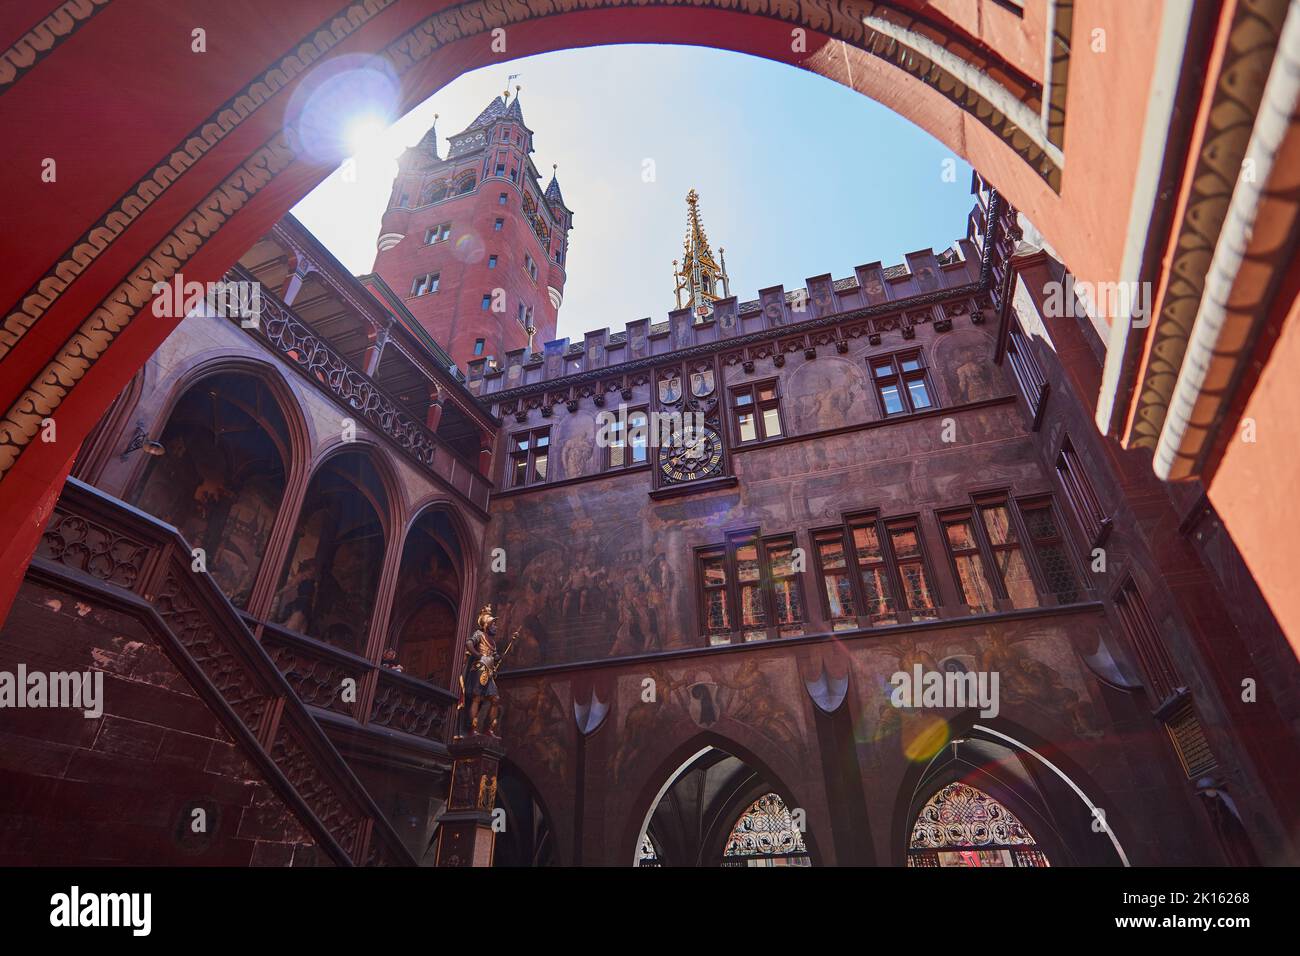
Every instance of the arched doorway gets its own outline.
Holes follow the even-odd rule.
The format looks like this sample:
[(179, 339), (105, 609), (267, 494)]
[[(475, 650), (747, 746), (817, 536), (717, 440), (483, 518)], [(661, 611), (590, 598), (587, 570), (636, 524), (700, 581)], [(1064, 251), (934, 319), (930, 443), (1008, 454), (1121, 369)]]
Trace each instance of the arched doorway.
[(451, 520), (445, 510), (434, 508), (425, 511), (410, 528), (403, 546), (389, 638), (384, 651), (384, 663), (388, 666), (399, 666), (403, 672), (443, 687), (451, 687), (457, 669), (453, 658), (456, 650), (461, 599), (465, 589), (464, 570), (465, 557)]
[(676, 769), (651, 807), (634, 849), (637, 867), (691, 866), (698, 867), (772, 866), (812, 866), (812, 859), (807, 843), (803, 810), (789, 805), (779, 791), (781, 786), (743, 759), (717, 746), (707, 746)]
[(965, 723), (965, 729), (954, 729), (953, 739), (910, 775), (895, 818), (899, 830), (895, 861), (911, 867), (1030, 867), (1085, 865), (1128, 866), (1128, 859), (1105, 812), (1089, 795), (1094, 786), (1074, 777), (1061, 765), (1063, 757), (1053, 761), (1015, 736), (977, 723)]
[(282, 626), (357, 654), (364, 654), (386, 547), (390, 508), (384, 481), (366, 451), (350, 451), (333, 456), (320, 466), (309, 483), (271, 612), (271, 619)]
[(207, 571), (236, 606), (247, 605), (284, 494), (292, 458), (290, 434), (283, 411), (265, 383), (258, 377), (232, 371), (210, 375), (190, 386), (177, 401), (158, 439), (142, 445), (150, 460), (130, 499), (134, 505), (176, 526), (191, 546), (202, 550)]
[(498, 775), (497, 804), (505, 813), (505, 828), (496, 836), (493, 865), (499, 867), (541, 867), (558, 865), (555, 850), (555, 839), (548, 815), (531, 783), (513, 764), (506, 761), (501, 764)]

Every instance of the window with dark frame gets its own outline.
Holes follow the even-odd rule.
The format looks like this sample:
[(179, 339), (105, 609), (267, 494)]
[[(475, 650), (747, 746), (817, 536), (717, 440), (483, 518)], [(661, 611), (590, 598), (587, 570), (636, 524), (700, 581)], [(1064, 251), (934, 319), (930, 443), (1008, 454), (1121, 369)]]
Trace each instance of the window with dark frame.
[(888, 543), (887, 558), (892, 560), (901, 588), (902, 607), (913, 622), (938, 619), (938, 599), (927, 566), (919, 521), (916, 517), (885, 519), (884, 524)]
[(702, 609), (705, 634), (710, 645), (730, 643), (731, 625), (728, 564), (725, 545), (697, 551), (698, 577), (702, 593)]
[(426, 230), (425, 239), (425, 244), (432, 244), (448, 240), (451, 232), (451, 222), (445, 222), (437, 225)]
[(937, 618), (937, 601), (926, 562), (918, 521), (915, 517), (884, 519), (872, 514), (849, 517), (842, 527), (815, 531), (813, 535), (815, 556), (822, 581), (826, 609), (832, 630), (846, 630)]
[(856, 594), (847, 560), (843, 529), (836, 528), (813, 533), (813, 540), (819, 575), (823, 583), (827, 614), (833, 630), (854, 630), (859, 627)]
[(772, 620), (778, 637), (800, 636), (804, 633), (803, 624), (805, 617), (803, 599), (796, 558), (797, 545), (793, 535), (763, 538), (765, 568), (770, 582), (769, 593), (772, 604)]
[(496, 255), (490, 255), (488, 259), (488, 269), (495, 269), (497, 264), (498, 256)]
[(780, 408), (780, 394), (778, 381), (774, 380), (733, 388), (730, 393), (730, 399), (734, 432), (738, 444), (762, 441), (780, 437), (784, 434)]
[(1075, 603), (1081, 597), (1074, 564), (1070, 557), (1067, 544), (1051, 498), (1042, 497), (1029, 499), (1016, 499), (1024, 526), (1047, 591), (1055, 595), (1061, 604)]
[(504, 219), (499, 218), (494, 221), (493, 230), (496, 231), (501, 231), (503, 227)]
[(973, 613), (987, 613), (995, 610), (995, 594), (990, 584), (991, 576), (985, 564), (985, 558), (976, 534), (973, 514), (968, 510), (963, 512), (941, 515), (940, 520), (959, 591), (965, 604)]
[(1182, 684), (1175, 665), (1151, 618), (1146, 602), (1131, 574), (1126, 576), (1114, 595), (1114, 604), (1124, 632), (1137, 655), (1156, 705), (1167, 703)]
[(1219, 764), (1206, 736), (1191, 694), (1183, 683), (1173, 659), (1152, 619), (1145, 600), (1133, 577), (1129, 573), (1114, 594), (1114, 604), (1124, 632), (1137, 655), (1156, 709), (1155, 714), (1164, 724), (1172, 745), (1188, 779), (1192, 780), (1214, 771)]
[(1056, 458), (1056, 470), (1069, 504), (1089, 544), (1094, 547), (1100, 546), (1108, 535), (1114, 520), (1105, 512), (1085, 472), (1081, 461), (1067, 435)]
[(475, 340), (474, 350), (473, 355), (478, 356), (483, 355), (485, 346), (485, 339), (479, 338)]
[(625, 419), (615, 418), (610, 424), (609, 444), (606, 449), (606, 469), (611, 470), (645, 464), (648, 460), (648, 429), (649, 417), (646, 408), (636, 408), (628, 411)]
[(805, 607), (796, 558), (797, 545), (794, 534), (760, 537), (756, 531), (729, 534), (725, 545), (697, 549), (697, 572), (704, 634), (710, 645), (730, 644), (736, 639), (747, 642), (802, 635), (804, 631)]
[(549, 453), (549, 426), (513, 434), (509, 442), (510, 453), (509, 462), (509, 486), (514, 488), (543, 483), (546, 479)]
[(887, 417), (903, 415), (936, 407), (933, 388), (920, 350), (868, 358), (872, 380), (882, 414)]
[(1046, 594), (1054, 595), (1058, 604), (1077, 602), (1081, 593), (1075, 565), (1063, 534), (1057, 512), (1050, 496), (1015, 499), (1001, 493), (976, 496), (972, 507), (943, 512), (939, 516), (954, 573), (965, 603), (973, 613), (987, 613), (998, 609), (999, 603), (1005, 601), (1013, 608), (1041, 607)]
[(1017, 321), (1013, 317), (1009, 326), (1005, 353), (1010, 364), (1016, 381), (1033, 417), (1033, 427), (1036, 431), (1040, 424), (1050, 389), (1049, 384), (1038, 363)]
[(984, 538), (989, 550), (990, 566), (998, 576), (994, 583), (1016, 608), (1040, 607), (1038, 591), (1016, 529), (1015, 518), (1006, 497), (979, 499), (977, 503)]
[(440, 273), (431, 273), (415, 277), (412, 287), (411, 296), (420, 296), (437, 292), (439, 287), (440, 277)]

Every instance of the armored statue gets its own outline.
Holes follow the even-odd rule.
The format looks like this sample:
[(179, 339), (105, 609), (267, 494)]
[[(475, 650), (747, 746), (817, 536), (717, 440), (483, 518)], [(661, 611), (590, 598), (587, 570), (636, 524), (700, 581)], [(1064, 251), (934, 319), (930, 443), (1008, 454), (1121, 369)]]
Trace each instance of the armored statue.
[(490, 734), (496, 736), (499, 720), (499, 694), (494, 677), (518, 635), (516, 631), (506, 648), (498, 653), (496, 644), (497, 620), (490, 605), (486, 605), (479, 613), (476, 620), (476, 628), (469, 638), (465, 651), (465, 661), (460, 680), (460, 693), (457, 708), (461, 715), (460, 735), (480, 733), (480, 711), (485, 701), (487, 705), (485, 720)]

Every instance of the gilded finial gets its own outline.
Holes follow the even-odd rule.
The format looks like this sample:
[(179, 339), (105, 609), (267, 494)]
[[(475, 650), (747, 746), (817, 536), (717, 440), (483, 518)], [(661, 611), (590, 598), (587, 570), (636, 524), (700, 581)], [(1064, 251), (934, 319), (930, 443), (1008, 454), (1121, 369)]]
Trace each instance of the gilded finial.
[(725, 267), (713, 258), (700, 213), (698, 191), (692, 186), (686, 195), (688, 210), (687, 232), (683, 242), (683, 258), (680, 264), (674, 259), (675, 291), (679, 308), (683, 307), (683, 293), (699, 322), (703, 321), (712, 310), (712, 304), (719, 298), (718, 289), (721, 283), (723, 296), (730, 295)]

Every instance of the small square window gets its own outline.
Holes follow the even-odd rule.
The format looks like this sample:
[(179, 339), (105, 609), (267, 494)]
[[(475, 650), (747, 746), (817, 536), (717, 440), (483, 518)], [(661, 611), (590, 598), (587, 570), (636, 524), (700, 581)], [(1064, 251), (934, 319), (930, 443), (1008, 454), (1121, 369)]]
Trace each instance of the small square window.
[(496, 267), (498, 258), (497, 255), (490, 255), (488, 261), (488, 269), (495, 269)]
[(490, 309), (491, 303), (491, 294), (483, 294), (481, 302), (481, 309), (486, 311)]
[(503, 227), (504, 220), (500, 218), (495, 220), (493, 227), (494, 231), (501, 231)]
[(499, 199), (498, 201), (500, 205), (506, 205), (508, 198), (508, 194), (504, 192), (499, 194)]
[(475, 340), (474, 353), (475, 356), (480, 356), (484, 354), (485, 341), (482, 337)]

